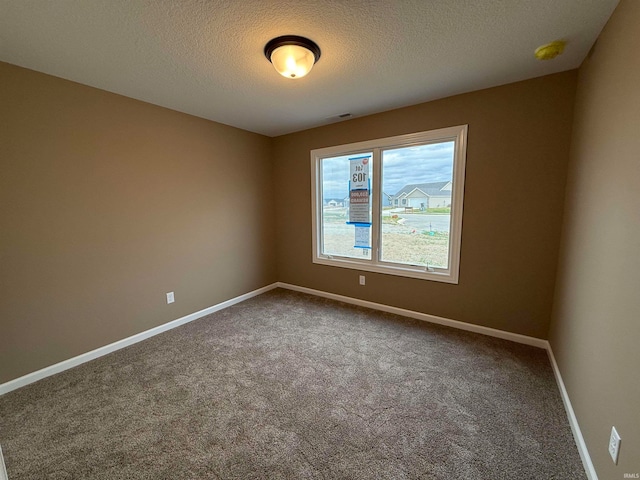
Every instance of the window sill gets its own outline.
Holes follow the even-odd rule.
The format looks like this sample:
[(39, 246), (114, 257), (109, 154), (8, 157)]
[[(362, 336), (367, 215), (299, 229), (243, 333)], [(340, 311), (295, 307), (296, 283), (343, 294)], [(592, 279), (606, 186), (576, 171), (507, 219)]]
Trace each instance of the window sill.
[(368, 261), (360, 261), (343, 257), (315, 257), (312, 263), (361, 271), (366, 271), (390, 275), (399, 276), (431, 281), (454, 284), (458, 284), (458, 277), (453, 275), (450, 271), (442, 269), (436, 269), (429, 271), (424, 267), (413, 267), (409, 265), (405, 266), (381, 264), (373, 264)]

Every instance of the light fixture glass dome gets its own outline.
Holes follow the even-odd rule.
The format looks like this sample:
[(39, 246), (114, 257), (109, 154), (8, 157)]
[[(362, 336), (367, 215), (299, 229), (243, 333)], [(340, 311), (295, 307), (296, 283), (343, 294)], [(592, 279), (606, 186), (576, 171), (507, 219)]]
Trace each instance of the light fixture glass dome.
[(289, 78), (300, 78), (305, 76), (313, 67), (315, 60), (313, 53), (309, 50), (301, 46), (293, 45), (287, 45), (276, 48), (271, 55), (271, 61), (275, 69), (282, 75)]
[(309, 73), (315, 63), (319, 59), (321, 54), (320, 49), (313, 41), (303, 37), (289, 35), (275, 38), (268, 42), (264, 51), (266, 58), (271, 62), (278, 73), (285, 77), (294, 79), (303, 77)]

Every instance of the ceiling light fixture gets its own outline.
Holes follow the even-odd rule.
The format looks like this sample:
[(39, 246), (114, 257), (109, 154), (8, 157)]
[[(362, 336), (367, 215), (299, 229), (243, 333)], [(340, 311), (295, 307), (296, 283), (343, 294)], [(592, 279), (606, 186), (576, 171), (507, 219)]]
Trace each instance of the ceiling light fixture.
[(289, 35), (274, 38), (265, 45), (264, 52), (267, 59), (271, 62), (278, 73), (287, 78), (300, 78), (308, 74), (321, 55), (321, 51), (318, 45), (314, 42), (304, 37)]

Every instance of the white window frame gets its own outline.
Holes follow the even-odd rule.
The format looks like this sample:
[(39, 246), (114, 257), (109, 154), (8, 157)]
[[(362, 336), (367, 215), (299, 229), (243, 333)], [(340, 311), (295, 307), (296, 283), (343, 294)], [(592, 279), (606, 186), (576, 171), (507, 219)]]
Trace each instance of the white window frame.
[[(373, 272), (455, 284), (458, 284), (459, 275), (465, 176), (467, 136), (468, 124), (428, 131), (311, 150), (312, 239), (313, 263)], [(382, 172), (381, 151), (393, 148), (401, 148), (428, 143), (441, 143), (447, 141), (455, 141), (454, 158), (452, 184), (453, 182), (448, 269), (441, 268), (409, 265), (381, 261), (379, 257), (381, 237), (381, 184)], [(322, 178), (321, 163), (322, 159), (346, 155), (359, 154), (364, 152), (373, 152), (373, 161), (371, 259), (364, 259), (322, 254), (321, 247), (323, 201), (322, 196)]]

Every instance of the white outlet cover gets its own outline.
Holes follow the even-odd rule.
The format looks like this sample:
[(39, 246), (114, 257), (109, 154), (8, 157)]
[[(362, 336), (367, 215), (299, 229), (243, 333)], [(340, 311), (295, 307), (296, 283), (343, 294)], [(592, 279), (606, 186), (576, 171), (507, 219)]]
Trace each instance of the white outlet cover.
[(167, 303), (169, 304), (174, 303), (175, 299), (174, 296), (174, 292), (170, 292), (166, 294), (167, 299)]
[(360, 275), (359, 278), (359, 284), (361, 285), (365, 285), (366, 282), (365, 277), (364, 275)]
[(621, 439), (615, 427), (612, 427), (610, 439), (609, 444), (609, 452), (612, 459), (615, 464), (617, 464), (619, 450)]

